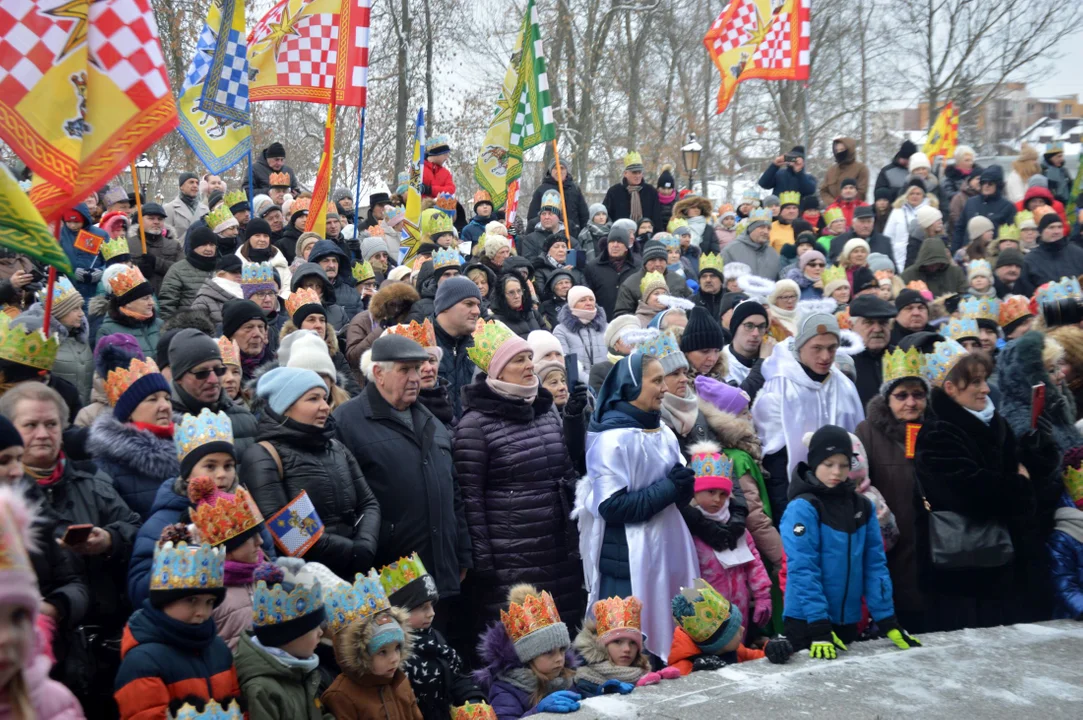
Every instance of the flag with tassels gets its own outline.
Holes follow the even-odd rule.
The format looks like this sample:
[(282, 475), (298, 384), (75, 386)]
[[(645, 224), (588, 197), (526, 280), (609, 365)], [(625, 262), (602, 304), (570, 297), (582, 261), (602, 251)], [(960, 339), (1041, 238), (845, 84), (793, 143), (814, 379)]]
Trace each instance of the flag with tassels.
[(13, 251), (35, 259), (46, 265), (51, 265), (68, 274), (72, 274), (72, 267), (69, 259), (38, 211), (6, 166), (0, 165), (0, 245)]
[(959, 115), (953, 103), (949, 101), (940, 112), (929, 132), (928, 137), (923, 147), (923, 151), (930, 159), (936, 156), (940, 156), (946, 159), (953, 156), (958, 142), (958, 129)]
[(242, 0), (219, 0), (211, 3), (180, 93), (179, 104), (180, 124), (178, 129), (198, 158), (211, 173), (221, 174), (247, 156), (251, 149), (251, 118), (248, 91), (248, 69), (245, 29), (244, 4)]
[(323, 150), (317, 176), (312, 195), (309, 214), (306, 221), (305, 232), (314, 232), (322, 237), (326, 237), (326, 219), (328, 203), (328, 199), (333, 171), (333, 160), (335, 113), (334, 92), (331, 96), (331, 102), (328, 107), (325, 125)]
[(403, 238), (400, 244), (400, 261), (404, 263), (412, 260), (416, 254), (421, 238), (421, 189), (423, 165), (425, 150), (424, 108), (420, 108), (417, 115), (415, 129), (415, 139), (409, 173), (408, 189), (406, 195), (406, 211), (403, 226)]

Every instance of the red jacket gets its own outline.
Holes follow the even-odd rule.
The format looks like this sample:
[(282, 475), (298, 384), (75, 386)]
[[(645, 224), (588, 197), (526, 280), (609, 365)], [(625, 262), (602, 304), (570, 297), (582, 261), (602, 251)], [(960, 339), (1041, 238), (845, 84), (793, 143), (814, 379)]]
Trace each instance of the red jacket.
[(422, 183), (428, 186), (429, 192), (424, 194), (424, 197), (436, 197), (439, 193), (446, 192), (454, 195), (456, 188), (452, 175), (449, 170), (442, 166), (438, 166), (427, 160), (425, 160), (423, 170), (423, 176)]
[[(675, 628), (668, 663), (670, 667), (674, 667), (679, 670), (682, 676), (692, 672), (694, 657), (704, 654), (686, 632), (679, 626)], [(743, 662), (760, 659), (766, 656), (762, 650), (750, 649), (740, 643), (736, 652), (739, 662)]]
[(1029, 200), (1037, 197), (1045, 200), (1055, 211), (1067, 228), (1067, 221), (1064, 204), (1055, 198), (1047, 188), (1036, 186), (1027, 189), (1023, 199), (1015, 204), (1017, 211), (1022, 211), (1026, 208), (1026, 204)]
[(845, 218), (847, 231), (851, 230), (852, 226), (854, 212), (857, 207), (867, 206), (869, 204), (859, 198), (849, 201), (843, 201), (840, 197), (825, 209), (825, 211), (832, 208), (837, 208), (841, 209)]

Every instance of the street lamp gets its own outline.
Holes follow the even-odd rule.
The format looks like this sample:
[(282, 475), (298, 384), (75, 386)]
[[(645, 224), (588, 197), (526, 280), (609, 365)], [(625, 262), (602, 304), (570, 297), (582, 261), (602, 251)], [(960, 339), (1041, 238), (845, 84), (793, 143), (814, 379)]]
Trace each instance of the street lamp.
[(681, 147), (681, 151), (684, 168), (688, 175), (689, 179), (689, 190), (692, 190), (694, 176), (698, 169), (701, 154), (703, 149), (701, 144), (697, 142), (695, 133), (689, 133), (688, 143)]
[(147, 190), (154, 164), (145, 152), (134, 163), (140, 190), (144, 195), (149, 194)]

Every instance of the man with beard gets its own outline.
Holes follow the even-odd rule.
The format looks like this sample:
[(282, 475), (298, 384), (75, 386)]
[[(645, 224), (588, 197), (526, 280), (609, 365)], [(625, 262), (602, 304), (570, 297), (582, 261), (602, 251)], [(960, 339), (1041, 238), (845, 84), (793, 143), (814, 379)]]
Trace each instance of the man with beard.
[(768, 313), (762, 304), (754, 300), (744, 300), (734, 307), (729, 319), (729, 331), (733, 338), (732, 342), (723, 348), (727, 363), (726, 382), (740, 386), (753, 401), (765, 382), (761, 370), (764, 359), (770, 355), (775, 345), (774, 339), (767, 337)]
[(138, 223), (133, 223), (128, 231), (128, 244), (133, 263), (138, 266), (156, 294), (160, 292), (161, 286), (166, 273), (173, 264), (183, 258), (182, 246), (176, 239), (172, 229), (165, 224), (167, 214), (160, 204), (151, 202), (143, 205), (143, 229), (146, 242), (146, 254), (143, 253), (142, 244)]
[(894, 306), (874, 295), (863, 295), (854, 299), (849, 308), (852, 329), (860, 336), (865, 346), (863, 351), (853, 356), (856, 373), (856, 385), (862, 406), (867, 406), (868, 402), (879, 393), (883, 379), (882, 360), (889, 347), (892, 326), (897, 313)]
[(164, 206), (167, 224), (173, 228), (178, 237), (184, 237), (189, 226), (209, 212), (209, 208), (199, 200), (199, 177), (193, 172), (183, 172), (179, 178), (179, 191), (177, 197)]

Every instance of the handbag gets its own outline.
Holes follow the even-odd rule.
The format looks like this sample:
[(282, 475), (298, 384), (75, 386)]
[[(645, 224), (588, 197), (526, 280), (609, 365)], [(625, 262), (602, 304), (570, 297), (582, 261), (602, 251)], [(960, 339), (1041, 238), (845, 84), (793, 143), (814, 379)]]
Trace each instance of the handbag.
[(1002, 567), (1014, 560), (1014, 548), (1009, 532), (1003, 524), (995, 521), (979, 521), (953, 511), (933, 510), (915, 473), (915, 482), (925, 508), (929, 515), (929, 545), (933, 566), (938, 570), (981, 569)]

